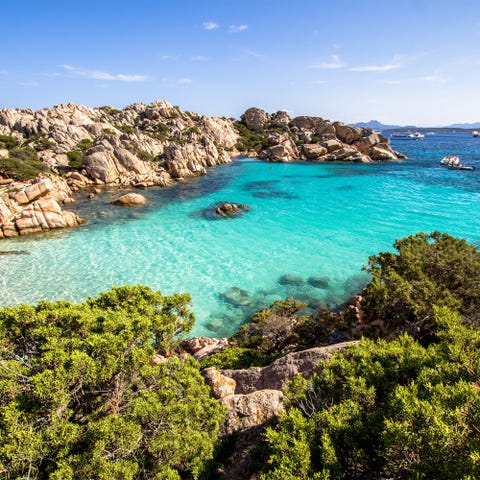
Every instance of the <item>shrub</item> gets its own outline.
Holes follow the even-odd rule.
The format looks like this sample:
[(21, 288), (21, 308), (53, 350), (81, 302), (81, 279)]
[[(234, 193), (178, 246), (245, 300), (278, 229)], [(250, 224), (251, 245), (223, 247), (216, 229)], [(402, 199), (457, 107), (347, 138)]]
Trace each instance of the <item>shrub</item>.
[(20, 142), (14, 137), (0, 134), (0, 148), (3, 149), (7, 149), (9, 150), (19, 146)]
[(193, 324), (193, 315), (188, 308), (190, 300), (189, 295), (164, 296), (143, 286), (114, 288), (81, 304), (40, 302), (37, 306), (22, 305), (17, 307), (0, 309), (0, 478), (110, 479), (197, 478), (205, 461), (211, 457), (219, 426), (223, 418), (223, 409), (210, 395), (210, 390), (205, 384), (196, 361), (173, 356), (153, 361), (158, 354), (168, 355), (176, 346), (175, 335), (188, 332)]
[(360, 345), (321, 363), (319, 368), (322, 373), (310, 380), (296, 379), (287, 393), (289, 407), (277, 427), (268, 429), (266, 434), (271, 456), (261, 479), (299, 478), (297, 472), (305, 479), (363, 479), (406, 478), (456, 479), (479, 478), (480, 462), (478, 451), (480, 444), (480, 394), (477, 381), (480, 375), (480, 332), (472, 327), (462, 325), (460, 316), (444, 307), (434, 311), (437, 327), (438, 343), (424, 347), (407, 334), (393, 341), (363, 339)]
[(49, 171), (48, 167), (39, 160), (34, 149), (30, 147), (15, 147), (9, 150), (9, 158), (0, 158), (0, 170), (6, 174), (18, 180), (25, 181), (35, 178), (37, 174), (41, 172), (44, 173)]
[(363, 292), (364, 298), (362, 304), (368, 320), (381, 320), (393, 332), (408, 330), (411, 333), (427, 336), (434, 329), (433, 310), (434, 305), (444, 305), (461, 313), (465, 320), (480, 326), (480, 253), (465, 241), (440, 232), (434, 232), (430, 234), (421, 233), (396, 241), (394, 246), (398, 253), (386, 252), (370, 257), (367, 270), (373, 278)]

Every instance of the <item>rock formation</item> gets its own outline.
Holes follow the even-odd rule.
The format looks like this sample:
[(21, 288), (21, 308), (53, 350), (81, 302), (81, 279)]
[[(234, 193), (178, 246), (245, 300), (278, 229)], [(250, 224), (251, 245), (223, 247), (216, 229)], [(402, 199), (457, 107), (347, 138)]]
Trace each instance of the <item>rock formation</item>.
[(45, 178), (33, 184), (25, 184), (17, 182), (12, 182), (1, 187), (0, 192), (0, 238), (43, 232), (53, 229), (78, 226), (84, 222), (73, 212), (62, 210), (61, 204), (71, 202), (71, 192), (67, 184), (58, 178), (51, 179)]
[(392, 151), (388, 139), (370, 129), (356, 127), (315, 117), (300, 116), (292, 119), (286, 112), (278, 112), (274, 114), (269, 114), (261, 109), (250, 108), (242, 116), (242, 123), (253, 133), (262, 138), (261, 147), (254, 147), (253, 154), (263, 159), (274, 162), (284, 162), (302, 159), (321, 162), (351, 162), (370, 163), (374, 161), (396, 160), (404, 155)]
[[(4, 165), (11, 164), (8, 157), (31, 161), (50, 171), (49, 175), (55, 188), (50, 192), (52, 198), (69, 188), (68, 199), (73, 191), (94, 185), (112, 185), (120, 187), (165, 187), (185, 178), (205, 174), (207, 168), (230, 162), (232, 157), (249, 150), (251, 154), (269, 161), (279, 162), (303, 159), (314, 161), (370, 162), (397, 159), (400, 155), (392, 150), (387, 139), (369, 129), (350, 126), (316, 117), (301, 116), (292, 119), (285, 111), (271, 114), (256, 108), (249, 108), (242, 117), (242, 122), (236, 122), (232, 119), (209, 117), (183, 111), (162, 99), (148, 105), (140, 103), (130, 105), (121, 110), (106, 106), (94, 108), (73, 104), (62, 104), (36, 111), (28, 109), (0, 109), (0, 185), (11, 183), (7, 177), (11, 172), (2, 172), (1, 162), (5, 159)], [(80, 220), (67, 213), (59, 213), (57, 206), (43, 201), (23, 210), (25, 217), (13, 219), (13, 215), (20, 215), (19, 205), (26, 205), (24, 196), (19, 195), (20, 203), (12, 198), (8, 190), (8, 200), (2, 196), (1, 228), (5, 237), (15, 232), (23, 234), (78, 224)], [(220, 209), (220, 215), (240, 212)], [(55, 202), (72, 203), (64, 197)], [(61, 189), (55, 195), (56, 185), (61, 185)], [(254, 145), (248, 145), (253, 137)], [(35, 200), (28, 198), (29, 205)]]
[(147, 199), (144, 196), (137, 193), (127, 193), (112, 201), (112, 204), (126, 206), (135, 206), (144, 205), (147, 203)]

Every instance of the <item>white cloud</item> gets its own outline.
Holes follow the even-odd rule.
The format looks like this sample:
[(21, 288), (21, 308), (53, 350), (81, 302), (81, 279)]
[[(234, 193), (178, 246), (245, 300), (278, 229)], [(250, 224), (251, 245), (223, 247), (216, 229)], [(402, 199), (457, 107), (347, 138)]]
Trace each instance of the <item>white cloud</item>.
[(366, 65), (353, 67), (349, 68), (349, 71), (358, 72), (384, 72), (394, 70), (402, 67), (403, 65), (399, 63), (391, 63), (380, 65)]
[(219, 26), (216, 22), (208, 21), (203, 23), (203, 27), (204, 29), (209, 31), (214, 30), (219, 28)]
[(315, 64), (311, 66), (311, 68), (330, 69), (340, 69), (346, 67), (346, 63), (345, 63), (341, 60), (340, 56), (334, 54), (329, 58), (331, 58), (331, 62), (324, 62), (319, 64)]
[(121, 73), (117, 74), (96, 70), (88, 70), (82, 69), (66, 64), (58, 65), (71, 74), (77, 76), (90, 79), (99, 80), (112, 81), (135, 82), (143, 82), (149, 79), (146, 75), (133, 74), (125, 74)]
[(177, 83), (183, 85), (188, 85), (193, 83), (192, 79), (187, 77), (182, 78), (178, 79)]
[(247, 57), (258, 58), (262, 58), (264, 55), (258, 52), (248, 49), (240, 49), (239, 51), (243, 56)]
[(190, 58), (190, 61), (198, 62), (207, 61), (208, 59), (209, 58), (201, 55), (197, 55)]
[(321, 85), (329, 83), (329, 81), (325, 80), (314, 80), (310, 82), (308, 82), (312, 85)]
[(248, 25), (243, 24), (241, 25), (230, 25), (229, 28), (229, 33), (238, 33), (244, 31), (248, 29)]
[(446, 83), (447, 81), (447, 79), (438, 75), (432, 74), (434, 75), (429, 75), (418, 77), (418, 80), (425, 82), (438, 83)]

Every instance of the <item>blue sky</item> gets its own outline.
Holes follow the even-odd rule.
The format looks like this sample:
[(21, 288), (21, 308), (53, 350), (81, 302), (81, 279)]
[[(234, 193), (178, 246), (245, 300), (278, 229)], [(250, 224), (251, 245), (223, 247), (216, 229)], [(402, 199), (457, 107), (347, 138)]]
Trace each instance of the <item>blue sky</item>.
[(2, 51), (0, 65), (0, 107), (26, 107), (35, 109), (71, 102), (93, 106), (110, 105), (122, 107), (131, 103), (165, 99), (182, 108), (204, 114), (238, 117), (248, 107), (257, 106), (271, 112), (284, 109), (295, 115), (315, 115), (350, 123), (375, 119), (387, 123), (432, 126), (480, 120), (480, 0), (404, 0), (400, 1), (354, 0), (134, 0), (13, 0), (2, 2)]

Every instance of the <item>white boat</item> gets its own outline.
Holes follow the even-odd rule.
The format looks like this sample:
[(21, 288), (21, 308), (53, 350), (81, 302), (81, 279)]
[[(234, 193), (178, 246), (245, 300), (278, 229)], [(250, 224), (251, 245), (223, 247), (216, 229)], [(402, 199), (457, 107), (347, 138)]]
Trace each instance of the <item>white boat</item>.
[(475, 170), (475, 167), (471, 165), (465, 165), (460, 163), (460, 158), (456, 155), (446, 155), (440, 162), (440, 164), (449, 168), (454, 169), (471, 171)]
[(395, 139), (403, 139), (407, 140), (416, 139), (424, 139), (425, 135), (421, 134), (420, 132), (416, 132), (412, 133), (413, 132), (394, 132), (391, 137)]
[(478, 137), (480, 136), (480, 132), (475, 130), (476, 131), (472, 131), (472, 136), (474, 137)]

